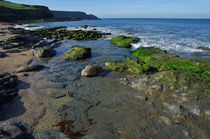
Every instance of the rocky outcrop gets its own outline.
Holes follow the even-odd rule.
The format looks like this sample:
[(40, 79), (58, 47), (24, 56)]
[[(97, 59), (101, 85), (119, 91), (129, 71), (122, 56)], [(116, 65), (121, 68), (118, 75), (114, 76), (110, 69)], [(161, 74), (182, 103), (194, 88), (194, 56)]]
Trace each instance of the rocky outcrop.
[(37, 19), (52, 18), (53, 16), (53, 15), (48, 8), (49, 7), (41, 6), (30, 5), (18, 4), (6, 1), (1, 1), (0, 4), (0, 21), (13, 22), (21, 20), (32, 20)]
[(95, 76), (103, 72), (103, 69), (101, 67), (92, 65), (88, 65), (85, 67), (86, 68), (82, 70), (81, 75), (81, 76), (86, 77), (90, 77)]
[[(7, 50), (7, 52), (16, 52), (20, 51), (27, 50), (31, 49), (34, 45), (35, 44), (39, 42), (41, 40), (37, 38), (32, 36), (16, 36), (11, 38), (10, 38), (6, 41), (0, 43), (0, 47), (5, 50)], [(17, 51), (14, 51), (15, 50)]]
[(31, 127), (30, 127), (25, 123), (21, 121), (13, 120), (6, 120), (8, 121), (4, 121), (0, 122), (0, 138), (5, 139), (34, 139), (33, 135), (33, 131)]
[(4, 73), (6, 74), (1, 74), (0, 77), (0, 109), (1, 107), (4, 103), (5, 103), (9, 102), (16, 94), (17, 96), (17, 92), (18, 90), (16, 88), (17, 83), (18, 79), (19, 78), (15, 75), (11, 75), (8, 73)]

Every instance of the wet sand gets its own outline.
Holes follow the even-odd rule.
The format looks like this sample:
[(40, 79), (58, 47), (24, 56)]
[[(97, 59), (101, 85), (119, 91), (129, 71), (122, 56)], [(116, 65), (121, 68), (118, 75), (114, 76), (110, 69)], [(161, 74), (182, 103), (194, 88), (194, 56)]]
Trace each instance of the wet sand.
[[(24, 77), (22, 73), (17, 74), (16, 72), (23, 67), (30, 64), (33, 60), (32, 50), (26, 50), (28, 51), (23, 51), (19, 53), (5, 53), (9, 56), (0, 59), (0, 74), (5, 73), (16, 74), (19, 78), (19, 86), (18, 84), (19, 91), (17, 97), (16, 97), (9, 103), (5, 104), (2, 108), (0, 112), (0, 120), (4, 120), (13, 119), (21, 120), (27, 123), (35, 129), (35, 131), (42, 131), (47, 130), (52, 128), (52, 123), (55, 124), (58, 119), (57, 108), (55, 107), (59, 107), (67, 102), (67, 99), (66, 101), (62, 99), (54, 100), (56, 99), (49, 99), (45, 94), (37, 92), (37, 90), (36, 89), (32, 90), (32, 86), (35, 86), (36, 82), (33, 82), (33, 79), (29, 80), (26, 80), (32, 75), (36, 73), (29, 73), (28, 72), (29, 76)], [(16, 36), (16, 34), (11, 33), (7, 28), (16, 26), (14, 25), (16, 24), (0, 23), (0, 41), (4, 41), (12, 37)], [(0, 52), (5, 52), (4, 50), (0, 48)]]

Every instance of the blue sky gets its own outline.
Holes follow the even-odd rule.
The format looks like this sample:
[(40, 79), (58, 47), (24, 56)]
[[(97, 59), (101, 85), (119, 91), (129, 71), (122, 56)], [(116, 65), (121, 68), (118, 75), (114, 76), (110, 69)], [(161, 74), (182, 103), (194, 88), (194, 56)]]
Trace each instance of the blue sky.
[(40, 5), (44, 5), (49, 7), (50, 9), (55, 10), (79, 11), (82, 11), (93, 14), (101, 18), (112, 18), (110, 17), (117, 18), (127, 17), (134, 18), (210, 18), (210, 0), (11, 0), (9, 1), (20, 3)]

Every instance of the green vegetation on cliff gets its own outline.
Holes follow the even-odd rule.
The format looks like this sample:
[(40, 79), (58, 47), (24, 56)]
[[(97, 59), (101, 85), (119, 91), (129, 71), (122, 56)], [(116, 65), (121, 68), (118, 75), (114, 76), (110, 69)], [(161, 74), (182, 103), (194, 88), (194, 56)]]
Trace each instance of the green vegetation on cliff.
[(48, 8), (48, 7), (43, 6), (31, 5), (19, 4), (11, 2), (5, 1), (0, 1), (0, 21), (9, 22), (14, 22), (26, 20), (34, 20), (41, 19), (52, 18), (53, 16), (53, 15)]
[(9, 9), (20, 10), (35, 10), (38, 8), (34, 7), (36, 6), (30, 5), (19, 4), (7, 1), (0, 1), (0, 7), (11, 8)]

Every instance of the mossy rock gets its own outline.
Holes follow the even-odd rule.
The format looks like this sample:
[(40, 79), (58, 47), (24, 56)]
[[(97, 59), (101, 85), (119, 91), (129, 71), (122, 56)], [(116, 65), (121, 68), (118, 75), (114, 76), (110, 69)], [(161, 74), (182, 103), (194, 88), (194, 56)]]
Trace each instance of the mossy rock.
[[(174, 75), (169, 79), (178, 79), (170, 83), (178, 87), (186, 85), (184, 86), (191, 88), (194, 86), (197, 86), (197, 88), (204, 89), (210, 89), (210, 61), (208, 60), (204, 60), (186, 59), (173, 56), (172, 56), (168, 54), (164, 51), (157, 48), (151, 47), (147, 47), (149, 48), (139, 48), (138, 50), (134, 51), (131, 52), (131, 55), (135, 57), (149, 65), (155, 68), (160, 72), (167, 71), (169, 71), (169, 73), (162, 77), (164, 78), (166, 82), (171, 82), (167, 79), (170, 75)], [(168, 74), (170, 73), (174, 74)]]
[(173, 56), (168, 54), (164, 51), (159, 49), (160, 48), (149, 47), (143, 48), (143, 47), (131, 52), (131, 55), (138, 59), (136, 63), (132, 60), (128, 60), (112, 62), (106, 62), (106, 67), (110, 70), (116, 71), (119, 72), (130, 72), (134, 74), (145, 73), (146, 73), (152, 69), (156, 69), (154, 76), (158, 77), (164, 83), (174, 87), (175, 89), (184, 88), (193, 89), (197, 89), (202, 92), (208, 92), (210, 89), (210, 61), (208, 60), (204, 60), (186, 59)]
[(71, 50), (65, 53), (64, 56), (60, 57), (59, 60), (69, 61), (70, 60), (76, 60), (85, 59), (91, 57), (91, 48), (76, 47)]
[(105, 35), (110, 35), (110, 33), (103, 33), (99, 31), (93, 31), (75, 30), (70, 30), (70, 31), (66, 29), (68, 27), (62, 26), (58, 26), (60, 27), (55, 27), (51, 28), (41, 29), (33, 31), (19, 30), (16, 32), (22, 34), (26, 34), (34, 36), (40, 38), (53, 39), (64, 40), (75, 40), (79, 41), (86, 40), (96, 40), (101, 38)]
[(140, 74), (152, 72), (156, 72), (157, 70), (149, 65), (142, 62), (135, 60), (131, 60), (128, 56), (127, 59), (124, 61), (117, 61), (113, 62), (109, 61), (110, 62), (105, 62), (105, 65), (108, 70), (110, 70), (123, 73), (134, 74)]
[(87, 29), (88, 27), (88, 25), (85, 25), (81, 26), (81, 28)]
[(119, 36), (115, 37), (111, 39), (110, 40), (111, 43), (116, 46), (124, 48), (130, 48), (132, 43), (137, 43), (139, 40), (139, 38), (135, 37)]

